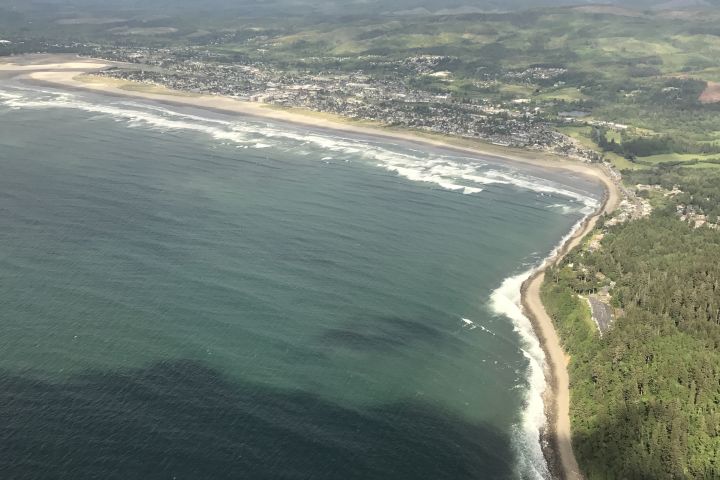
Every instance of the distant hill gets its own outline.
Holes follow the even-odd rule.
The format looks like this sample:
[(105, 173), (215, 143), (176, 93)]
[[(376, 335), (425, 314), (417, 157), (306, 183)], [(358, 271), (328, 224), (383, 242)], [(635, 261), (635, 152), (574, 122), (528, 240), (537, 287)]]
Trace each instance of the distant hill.
[(344, 15), (383, 14), (391, 13), (404, 15), (451, 14), (462, 14), (518, 10), (569, 5), (611, 5), (634, 9), (677, 9), (711, 7), (720, 6), (720, 0), (608, 0), (601, 2), (595, 2), (579, 0), (0, 0), (0, 9), (29, 12), (36, 11), (47, 13), (61, 11), (105, 12), (130, 11), (154, 11), (168, 13), (175, 13), (182, 10), (205, 11), (231, 11), (251, 16), (262, 16), (276, 14), (304, 16), (310, 14)]

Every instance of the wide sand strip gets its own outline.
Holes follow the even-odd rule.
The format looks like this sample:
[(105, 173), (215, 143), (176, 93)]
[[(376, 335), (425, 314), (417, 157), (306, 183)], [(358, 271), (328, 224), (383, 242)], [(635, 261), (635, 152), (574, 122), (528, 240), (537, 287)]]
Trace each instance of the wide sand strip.
[(582, 479), (572, 449), (569, 409), (569, 380), (566, 366), (567, 358), (551, 319), (545, 311), (540, 298), (540, 291), (546, 268), (558, 261), (571, 249), (580, 243), (586, 234), (594, 228), (600, 216), (615, 209), (620, 201), (619, 189), (604, 167), (561, 158), (550, 154), (497, 147), (460, 139), (456, 140), (406, 131), (370, 126), (358, 125), (330, 117), (273, 108), (266, 105), (215, 95), (189, 95), (179, 92), (132, 88), (121, 88), (116, 79), (95, 77), (89, 82), (77, 78), (79, 72), (89, 73), (111, 66), (103, 60), (86, 60), (65, 56), (54, 56), (52, 63), (30, 65), (21, 61), (11, 64), (0, 65), (0, 71), (15, 72), (22, 78), (62, 88), (90, 91), (117, 96), (145, 99), (168, 104), (214, 110), (326, 129), (341, 133), (356, 134), (382, 139), (407, 141), (469, 154), (534, 165), (538, 167), (570, 171), (591, 177), (602, 183), (606, 191), (605, 201), (595, 214), (588, 218), (576, 232), (545, 265), (524, 283), (522, 290), (522, 306), (532, 322), (546, 355), (546, 377), (549, 385), (545, 395), (548, 423), (545, 434), (550, 449), (546, 452), (555, 475), (562, 479)]

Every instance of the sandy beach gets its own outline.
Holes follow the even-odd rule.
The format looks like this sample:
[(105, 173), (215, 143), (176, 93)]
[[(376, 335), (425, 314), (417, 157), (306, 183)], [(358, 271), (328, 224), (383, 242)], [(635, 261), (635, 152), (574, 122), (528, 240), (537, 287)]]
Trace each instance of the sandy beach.
[(571, 427), (569, 411), (570, 403), (569, 374), (566, 367), (570, 359), (565, 352), (551, 318), (547, 313), (541, 300), (540, 292), (547, 268), (558, 263), (571, 250), (580, 244), (588, 233), (592, 231), (602, 215), (613, 211), (618, 205), (621, 198), (619, 190), (608, 174), (597, 177), (602, 181), (606, 191), (605, 199), (597, 211), (587, 218), (576, 231), (560, 248), (554, 256), (548, 259), (542, 267), (526, 280), (522, 287), (522, 298), (523, 310), (530, 320), (546, 355), (546, 371), (547, 389), (544, 396), (548, 426), (545, 432), (545, 437), (548, 447), (544, 453), (555, 477), (565, 480), (579, 480), (583, 478), (573, 452)]
[(602, 175), (595, 166), (545, 152), (537, 152), (494, 145), (470, 139), (458, 138), (423, 132), (391, 128), (355, 121), (332, 115), (300, 110), (279, 108), (266, 104), (241, 100), (229, 97), (173, 91), (162, 87), (126, 82), (106, 77), (92, 76), (93, 72), (100, 71), (114, 65), (103, 60), (82, 58), (64, 54), (60, 55), (28, 55), (20, 57), (8, 57), (7, 63), (0, 62), (0, 73), (28, 82), (72, 90), (90, 91), (118, 97), (139, 98), (169, 105), (191, 107), (289, 123), (297, 125), (330, 130), (340, 133), (368, 136), (380, 139), (408, 141), (451, 150), (462, 153), (527, 164), (549, 169), (557, 169), (571, 171), (597, 178)]
[(582, 478), (572, 451), (569, 405), (570, 397), (566, 355), (550, 318), (543, 307), (540, 297), (540, 289), (547, 266), (559, 261), (568, 251), (580, 243), (585, 235), (592, 230), (601, 215), (616, 208), (620, 199), (619, 190), (604, 167), (571, 160), (544, 153), (498, 147), (468, 140), (447, 138), (438, 136), (353, 123), (328, 116), (272, 108), (266, 105), (213, 95), (189, 95), (162, 89), (128, 89), (112, 79), (95, 77), (90, 81), (77, 78), (82, 73), (90, 74), (111, 65), (101, 60), (82, 59), (66, 55), (25, 58), (9, 57), (6, 64), (0, 63), (0, 72), (13, 75), (20, 80), (44, 84), (59, 88), (90, 91), (116, 96), (145, 99), (168, 104), (215, 110), (230, 114), (235, 114), (292, 123), (298, 125), (326, 129), (341, 133), (369, 136), (378, 139), (399, 140), (448, 149), (467, 154), (532, 165), (536, 167), (569, 171), (591, 177), (602, 184), (606, 191), (604, 202), (597, 212), (587, 218), (576, 232), (543, 267), (525, 282), (522, 291), (522, 301), (525, 312), (532, 322), (546, 355), (546, 375), (548, 387), (545, 396), (548, 424), (545, 435), (550, 447), (545, 453), (557, 478), (572, 479)]

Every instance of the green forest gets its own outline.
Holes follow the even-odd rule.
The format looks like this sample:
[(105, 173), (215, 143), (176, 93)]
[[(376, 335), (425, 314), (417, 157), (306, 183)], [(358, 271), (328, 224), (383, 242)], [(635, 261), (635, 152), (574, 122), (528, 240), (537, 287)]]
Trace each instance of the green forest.
[[(658, 196), (652, 199), (656, 207), (651, 217), (601, 229), (605, 233), (600, 249), (591, 252), (587, 247), (579, 247), (548, 273), (543, 290), (544, 302), (559, 330), (565, 347), (572, 358), (570, 365), (574, 446), (580, 465), (589, 479), (703, 479), (720, 478), (720, 261), (720, 231), (705, 226), (696, 229), (677, 218), (678, 205), (715, 209), (720, 195), (720, 174), (716, 170), (664, 169), (626, 173), (625, 180), (628, 184), (644, 183), (680, 188), (684, 192), (674, 197)], [(617, 318), (611, 328), (601, 337), (592, 319), (586, 302), (577, 295), (597, 290), (609, 285)]]
[(674, 196), (672, 202), (668, 202), (664, 196), (658, 196), (651, 199), (657, 209), (661, 209), (666, 215), (670, 215), (677, 210), (676, 206), (680, 205), (697, 207), (708, 216), (711, 222), (718, 223), (720, 215), (720, 178), (718, 172), (702, 170), (680, 169), (670, 167), (661, 167), (653, 169), (624, 172), (624, 177), (629, 184), (657, 185), (666, 190), (670, 190), (675, 186), (681, 186), (682, 193)]

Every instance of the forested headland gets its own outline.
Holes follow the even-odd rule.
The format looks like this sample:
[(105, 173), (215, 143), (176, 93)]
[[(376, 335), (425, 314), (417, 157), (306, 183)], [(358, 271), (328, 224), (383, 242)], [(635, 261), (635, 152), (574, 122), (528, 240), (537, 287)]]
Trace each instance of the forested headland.
[[(663, 168), (625, 173), (625, 183), (656, 185), (661, 187), (648, 195), (655, 209), (650, 217), (598, 229), (600, 246), (591, 247), (589, 242), (573, 251), (555, 268), (548, 271), (543, 289), (543, 300), (561, 335), (566, 350), (570, 356), (571, 410), (574, 450), (587, 479), (649, 479), (720, 478), (720, 230), (715, 229), (720, 197), (720, 173), (714, 169)], [(585, 295), (603, 290), (609, 291), (615, 319), (612, 327), (601, 336), (593, 320)], [(689, 209), (705, 216), (709, 221), (699, 228), (683, 214)]]

